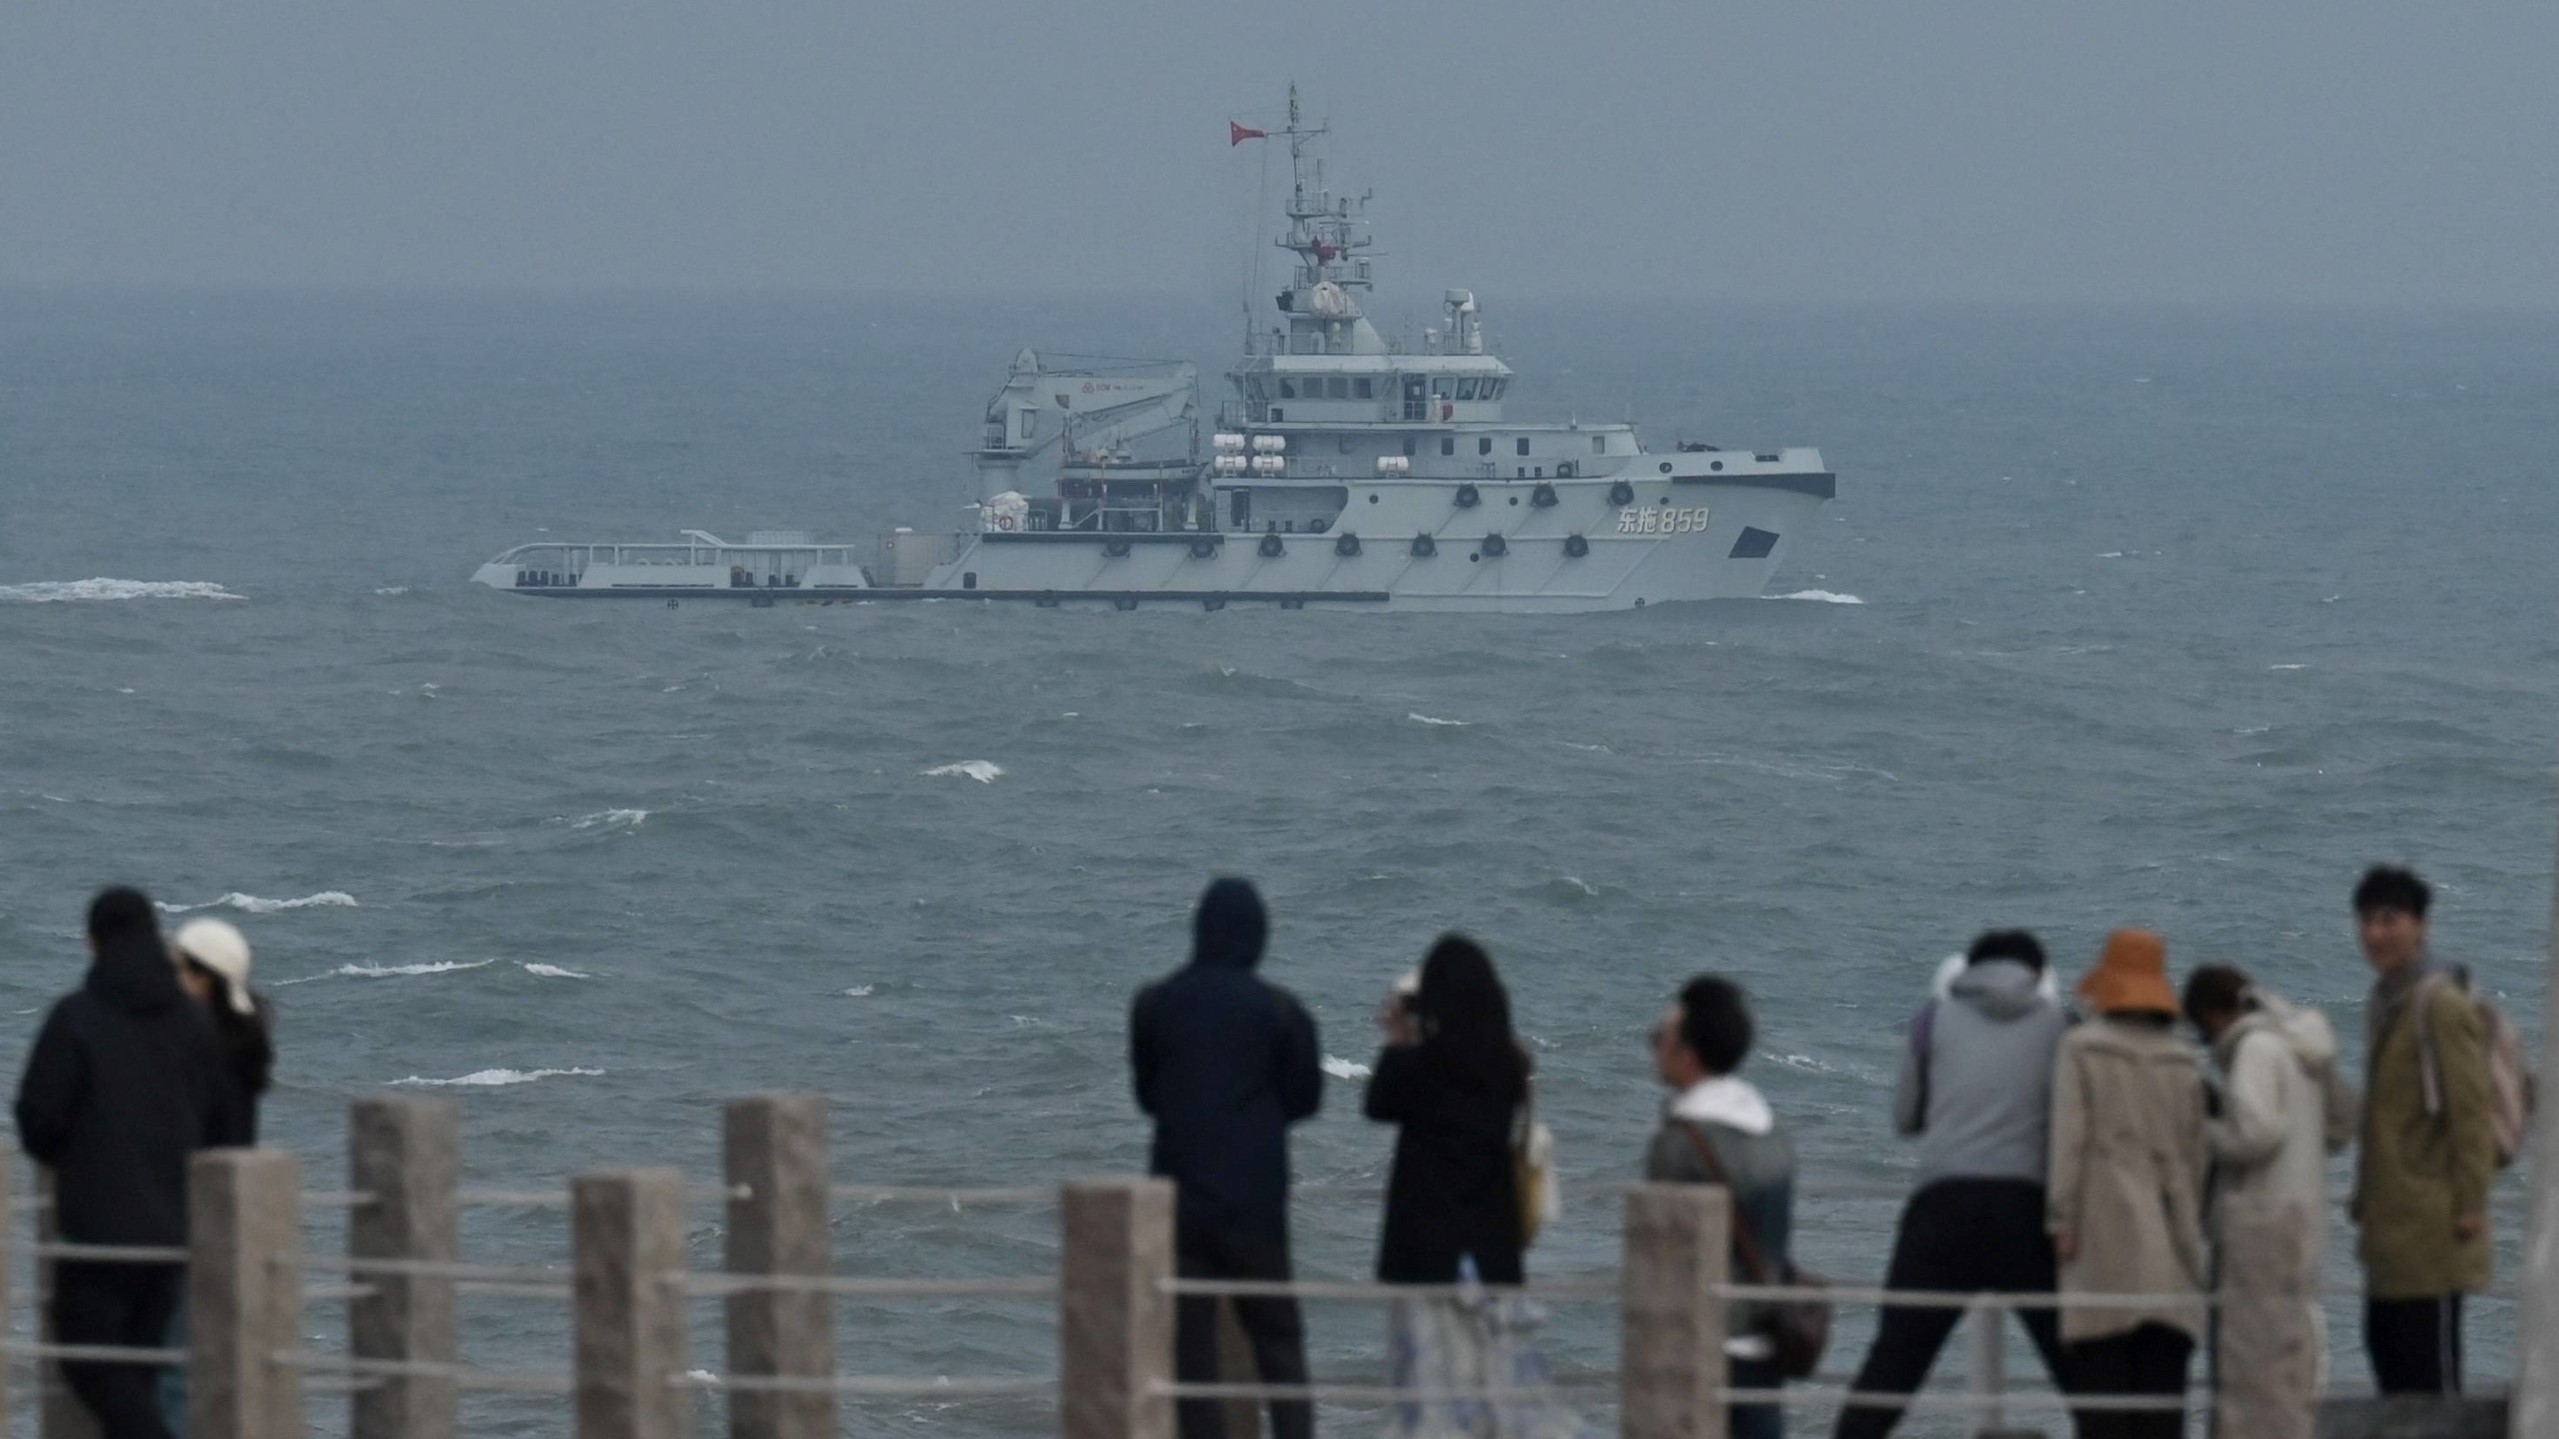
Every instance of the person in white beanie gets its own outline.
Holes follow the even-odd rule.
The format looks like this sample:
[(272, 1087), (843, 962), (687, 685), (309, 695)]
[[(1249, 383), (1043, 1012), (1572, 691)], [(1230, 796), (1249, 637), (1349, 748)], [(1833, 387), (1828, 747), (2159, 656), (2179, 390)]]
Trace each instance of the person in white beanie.
[(235, 926), (216, 918), (195, 918), (178, 928), (171, 945), (183, 988), (207, 1009), (235, 1087), (238, 1122), (229, 1137), (231, 1143), (255, 1146), (258, 1136), (258, 1101), (271, 1084), (274, 1055), (271, 1007), (249, 985), (252, 955), (245, 938)]

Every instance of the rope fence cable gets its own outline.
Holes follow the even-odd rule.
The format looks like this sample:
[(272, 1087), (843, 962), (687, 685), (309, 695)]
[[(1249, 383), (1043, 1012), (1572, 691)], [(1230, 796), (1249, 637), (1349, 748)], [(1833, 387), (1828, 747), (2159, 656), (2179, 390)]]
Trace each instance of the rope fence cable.
[(1055, 1298), (1059, 1285), (1055, 1277), (1033, 1277), (945, 1280), (863, 1277), (681, 1272), (663, 1276), (665, 1282), (683, 1287), (689, 1296), (703, 1297), (761, 1293), (798, 1293), (874, 1299), (929, 1298)]
[(183, 1265), (190, 1259), (189, 1251), (183, 1247), (85, 1244), (66, 1242), (11, 1242), (6, 1247), (10, 1254), (45, 1260), (101, 1264), (157, 1265)]
[(491, 1370), (467, 1364), (417, 1360), (374, 1359), (287, 1349), (270, 1354), (272, 1363), (304, 1371), (376, 1379), (409, 1377), (445, 1380), (466, 1391), (567, 1394), (575, 1391), (575, 1377), (565, 1373)]
[(832, 1185), (828, 1191), (831, 1198), (848, 1202), (947, 1205), (955, 1208), (971, 1205), (1006, 1206), (1047, 1206), (1056, 1204), (1059, 1195), (1054, 1187), (981, 1188), (879, 1185)]
[(12, 1340), (0, 1342), (0, 1353), (20, 1357), (68, 1362), (158, 1367), (183, 1364), (188, 1361), (189, 1351), (182, 1349), (76, 1344)]
[(694, 1373), (669, 1377), (670, 1386), (680, 1389), (742, 1393), (829, 1394), (852, 1397), (899, 1398), (926, 1397), (953, 1398), (1056, 1398), (1059, 1384), (1054, 1378), (845, 1376), (833, 1378), (725, 1375)]
[(1407, 1299), (1425, 1300), (1522, 1297), (1531, 1299), (1613, 1301), (1620, 1297), (1621, 1287), (1615, 1278), (1597, 1276), (1534, 1281), (1518, 1286), (1478, 1284), (1393, 1284), (1339, 1281), (1203, 1279), (1175, 1278), (1161, 1282), (1159, 1292), (1180, 1296), (1250, 1298), (1292, 1298), (1311, 1301), (1380, 1302)]

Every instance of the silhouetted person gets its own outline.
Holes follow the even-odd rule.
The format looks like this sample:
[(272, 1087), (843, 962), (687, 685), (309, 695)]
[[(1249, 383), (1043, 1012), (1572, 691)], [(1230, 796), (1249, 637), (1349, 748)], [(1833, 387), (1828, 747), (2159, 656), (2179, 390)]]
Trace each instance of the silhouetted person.
[[(62, 1241), (79, 1244), (168, 1247), (187, 1243), (186, 1168), (192, 1150), (235, 1141), (234, 1108), (209, 1023), (183, 991), (148, 898), (130, 888), (99, 893), (88, 910), (88, 942), (93, 958), (82, 987), (53, 1006), (29, 1055), (14, 1108), (22, 1144), (30, 1156), (54, 1170), (57, 1229)], [(56, 1340), (66, 1344), (157, 1348), (183, 1293), (181, 1266), (62, 1262), (56, 1269), (52, 1314)], [(152, 1365), (64, 1362), (63, 1378), (109, 1439), (167, 1439)]]
[[(1286, 1280), (1289, 1276), (1287, 1126), (1319, 1110), (1323, 1083), (1315, 1022), (1294, 997), (1254, 976), (1268, 932), (1264, 906), (1248, 881), (1224, 877), (1209, 885), (1195, 912), (1191, 963), (1139, 992), (1129, 1029), (1133, 1080), (1138, 1107), (1156, 1121), (1149, 1170), (1177, 1182), (1177, 1271), (1188, 1279)], [(1233, 1304), (1265, 1384), (1300, 1384), (1306, 1380), (1302, 1318), (1290, 1298), (1238, 1298)], [(1184, 1382), (1214, 1382), (1218, 1374), (1215, 1299), (1185, 1295), (1177, 1303), (1176, 1374)], [(1223, 1416), (1217, 1400), (1185, 1400), (1177, 1406), (1182, 1439), (1223, 1439)], [(1311, 1405), (1276, 1401), (1271, 1406), (1273, 1439), (1312, 1439)]]

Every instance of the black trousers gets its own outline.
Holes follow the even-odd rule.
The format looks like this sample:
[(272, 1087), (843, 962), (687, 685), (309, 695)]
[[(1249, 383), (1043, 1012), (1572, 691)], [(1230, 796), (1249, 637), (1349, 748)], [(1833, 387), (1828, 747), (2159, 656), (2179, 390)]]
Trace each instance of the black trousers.
[(2462, 1295), (2454, 1294), (2407, 1299), (2367, 1299), (2365, 1310), (2365, 1338), (2377, 1389), (2384, 1394), (2458, 1394), (2462, 1387)]
[[(1993, 1291), (2050, 1294), (2057, 1285), (2057, 1264), (2045, 1226), (2045, 1188), (2023, 1180), (1955, 1179), (1934, 1182), (1913, 1195), (1902, 1214), (1885, 1288), (1954, 1293)], [(1919, 1389), (1963, 1311), (1954, 1308), (1885, 1307), (1876, 1336), (1853, 1385), (1859, 1391), (1906, 1395)], [(1884, 1439), (1903, 1416), (1902, 1406), (1862, 1405), (1843, 1408), (1834, 1432), (1836, 1439)], [(2057, 1387), (2067, 1388), (2055, 1312), (2047, 1308), (2017, 1312)]]
[[(1184, 1227), (1176, 1232), (1177, 1272), (1185, 1279), (1286, 1280), (1292, 1276), (1286, 1235), (1262, 1235)], [(1230, 1301), (1253, 1352), (1259, 1382), (1266, 1384), (1304, 1384), (1307, 1380), (1303, 1325), (1295, 1299), (1240, 1297)], [(1219, 1381), (1216, 1298), (1184, 1295), (1176, 1303), (1175, 1370), (1180, 1383)], [(1180, 1439), (1224, 1439), (1225, 1427), (1221, 1400), (1182, 1400), (1176, 1405)], [(1270, 1403), (1271, 1439), (1312, 1439), (1312, 1406), (1304, 1401), (1274, 1401)]]
[[(64, 1344), (159, 1348), (166, 1344), (170, 1321), (183, 1295), (183, 1270), (178, 1266), (63, 1263), (55, 1271), (52, 1312), (55, 1339)], [(64, 1362), (60, 1367), (67, 1386), (98, 1423), (103, 1439), (171, 1439), (157, 1400), (159, 1365)]]
[[(2183, 1397), (2195, 1342), (2181, 1330), (2155, 1323), (2145, 1323), (2126, 1333), (2069, 1345), (2067, 1354), (2078, 1393), (2112, 1397)], [(2077, 1439), (2179, 1439), (2185, 1432), (2185, 1415), (2182, 1410), (2132, 1412), (2074, 1411)]]

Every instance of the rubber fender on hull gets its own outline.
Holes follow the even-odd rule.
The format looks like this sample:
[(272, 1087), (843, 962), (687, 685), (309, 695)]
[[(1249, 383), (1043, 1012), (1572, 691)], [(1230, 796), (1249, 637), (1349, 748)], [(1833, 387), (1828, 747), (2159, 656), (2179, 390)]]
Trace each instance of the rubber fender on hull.
[(1563, 553), (1570, 558), (1578, 558), (1586, 556), (1589, 552), (1589, 543), (1583, 535), (1576, 533), (1568, 536), (1564, 542)]
[(1635, 496), (1634, 490), (1630, 483), (1621, 480), (1612, 484), (1607, 494), (1608, 504), (1621, 508), (1634, 502)]
[(1411, 542), (1410, 553), (1417, 558), (1429, 558), (1436, 554), (1436, 546), (1434, 538), (1428, 534), (1420, 534)]
[(1346, 533), (1338, 537), (1334, 548), (1337, 556), (1344, 558), (1357, 557), (1361, 552), (1361, 544), (1356, 534)]
[(1497, 558), (1506, 554), (1507, 546), (1504, 536), (1498, 533), (1487, 535), (1482, 543), (1481, 552), (1486, 558)]
[(1531, 505), (1535, 508), (1549, 508), (1559, 504), (1557, 493), (1552, 484), (1540, 483), (1533, 488), (1531, 495)]
[(1188, 551), (1193, 558), (1205, 560), (1215, 558), (1219, 548), (1215, 541), (1204, 538), (1193, 540)]
[(1476, 486), (1470, 483), (1460, 485), (1454, 493), (1454, 503), (1459, 508), (1472, 508), (1480, 503), (1480, 494)]
[(1282, 557), (1285, 548), (1284, 543), (1276, 533), (1266, 533), (1259, 542), (1258, 551), (1263, 558), (1272, 559)]

